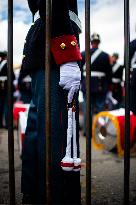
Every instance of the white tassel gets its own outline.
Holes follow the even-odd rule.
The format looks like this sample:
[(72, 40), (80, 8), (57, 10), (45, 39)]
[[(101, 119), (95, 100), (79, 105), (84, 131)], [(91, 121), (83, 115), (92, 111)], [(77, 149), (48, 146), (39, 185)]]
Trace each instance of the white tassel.
[[(68, 120), (67, 137), (67, 144), (65, 157), (63, 158), (61, 162), (61, 166), (64, 171), (74, 171), (76, 172), (81, 170), (81, 159), (79, 158), (77, 158), (77, 150), (76, 133), (76, 125), (75, 110), (75, 106), (72, 107), (74, 108), (69, 108), (68, 113)], [(71, 146), (72, 134), (73, 136), (73, 159), (71, 156)]]
[(67, 136), (67, 141), (66, 154), (64, 158), (63, 158), (61, 162), (61, 166), (64, 171), (72, 171), (74, 166), (73, 158), (71, 158), (71, 143), (73, 124), (72, 126), (73, 122), (72, 117), (72, 108), (69, 108), (68, 113), (68, 121)]
[(76, 172), (81, 170), (81, 159), (79, 158), (77, 158), (77, 149), (76, 134), (76, 123), (75, 112), (75, 108), (73, 108), (73, 154), (74, 166), (73, 171), (75, 171)]

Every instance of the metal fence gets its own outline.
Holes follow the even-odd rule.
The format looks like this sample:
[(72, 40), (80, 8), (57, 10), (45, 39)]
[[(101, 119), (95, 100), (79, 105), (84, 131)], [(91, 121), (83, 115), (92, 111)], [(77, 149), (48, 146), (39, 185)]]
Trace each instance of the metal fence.
[[(8, 98), (9, 105), (8, 108), (8, 140), (9, 162), (9, 181), (10, 203), (11, 205), (15, 205), (15, 182), (14, 159), (14, 146), (13, 123), (13, 110), (12, 87), (12, 81), (13, 59), (13, 0), (8, 0)], [(125, 58), (125, 72), (126, 82), (125, 87), (126, 91), (125, 104), (125, 143), (124, 166), (124, 204), (129, 205), (129, 185), (130, 163), (130, 133), (129, 135), (130, 129), (130, 116), (129, 93), (129, 42), (130, 42), (129, 35), (129, 0), (124, 0), (124, 36), (125, 52), (124, 50)], [(86, 204), (89, 205), (91, 204), (91, 123), (92, 125), (91, 118), (91, 106), (90, 85), (91, 81), (90, 74), (91, 65), (90, 58), (90, 14), (91, 10), (90, 4), (90, 0), (85, 0), (85, 36), (86, 64), (87, 70), (86, 74), (87, 102), (87, 111), (86, 134)], [(50, 28), (51, 22), (51, 0), (46, 0), (46, 39), (45, 45), (46, 51), (45, 57), (46, 69), (46, 86), (45, 84), (46, 90), (46, 100), (45, 104), (46, 112), (46, 160), (46, 176), (46, 194), (47, 204), (51, 204), (51, 175), (50, 171), (51, 161), (51, 153), (50, 124), (50, 73), (50, 40), (51, 26)]]
[(8, 0), (8, 100), (9, 104), (8, 109), (8, 143), (9, 161), (9, 186), (10, 200), (10, 204), (13, 205), (15, 204), (15, 179), (14, 162), (14, 142), (13, 125), (13, 105), (12, 88), (12, 83), (13, 63), (13, 0)]

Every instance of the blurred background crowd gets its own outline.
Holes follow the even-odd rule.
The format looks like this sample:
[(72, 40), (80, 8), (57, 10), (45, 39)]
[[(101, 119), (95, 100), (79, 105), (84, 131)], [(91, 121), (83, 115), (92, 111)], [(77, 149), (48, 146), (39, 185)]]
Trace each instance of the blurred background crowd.
[[(111, 110), (120, 108), (124, 106), (124, 85), (125, 79), (124, 75), (125, 71), (124, 69), (124, 65), (118, 62), (119, 58), (119, 53), (115, 51), (112, 55), (105, 52), (101, 49), (98, 48), (101, 42), (101, 38), (99, 34), (93, 33), (90, 39), (90, 51), (92, 56), (91, 59), (91, 92), (92, 110), (92, 114), (96, 114), (102, 111), (107, 110)], [(12, 77), (13, 83), (13, 95), (14, 103), (19, 101), (25, 104), (29, 104), (31, 100), (31, 77), (28, 75), (20, 72), (20, 65), (14, 68)], [(8, 104), (7, 99), (7, 51), (2, 51), (1, 49), (0, 54), (0, 127), (7, 127), (7, 108)], [(83, 51), (82, 54), (81, 70), (82, 76), (81, 85), (79, 94), (80, 110), (80, 125), (84, 130), (84, 135), (86, 135), (85, 127), (86, 113), (86, 72), (85, 55), (85, 51)], [(131, 72), (135, 64), (135, 60), (131, 58), (130, 67)]]
[[(91, 0), (91, 25), (90, 50), (92, 55), (91, 64), (91, 92), (92, 110), (92, 114), (96, 114), (104, 110), (108, 110), (119, 109), (120, 107), (124, 107), (124, 83), (125, 81), (124, 68), (124, 17), (123, 12), (124, 8), (123, 1), (119, 0), (103, 0), (102, 2), (98, 0)], [(13, 91), (14, 103), (19, 101), (25, 104), (29, 104), (31, 99), (31, 77), (20, 73), (23, 49), (26, 34), (32, 22), (32, 17), (28, 9), (26, 2), (22, 0), (15, 0), (14, 3), (14, 60), (13, 83)], [(0, 127), (7, 127), (7, 81), (7, 39), (7, 1), (0, 0)], [(82, 23), (82, 32), (80, 35), (80, 46), (82, 53), (81, 69), (82, 73), (81, 88), (79, 93), (80, 111), (80, 125), (84, 131), (84, 135), (86, 135), (85, 125), (86, 115), (86, 91), (85, 84), (86, 76), (85, 53), (85, 43), (84, 36), (85, 38), (84, 17), (84, 0), (78, 0), (79, 17)], [(135, 29), (136, 25), (135, 18), (135, 12), (136, 4), (135, 0), (130, 0), (130, 40), (132, 41), (136, 37)], [(130, 70), (132, 71), (135, 64), (135, 51), (130, 61)]]

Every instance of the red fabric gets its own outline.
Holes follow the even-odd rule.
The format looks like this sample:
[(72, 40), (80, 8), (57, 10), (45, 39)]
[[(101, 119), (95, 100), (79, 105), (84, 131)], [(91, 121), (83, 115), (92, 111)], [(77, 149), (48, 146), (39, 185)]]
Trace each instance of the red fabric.
[[(78, 61), (82, 60), (81, 54), (80, 52), (76, 38), (74, 35), (62, 35), (64, 36), (57, 37), (52, 39), (51, 42), (51, 51), (54, 57), (56, 64), (60, 65), (61, 64), (65, 64), (63, 63), (74, 61)], [(62, 44), (63, 42), (66, 46), (65, 49), (62, 49), (60, 45)], [(72, 40), (73, 41), (76, 42), (76, 45), (74, 46), (71, 45)]]
[(81, 168), (81, 165), (77, 165), (79, 166), (74, 166), (74, 169), (78, 169)]
[(113, 87), (111, 83), (108, 87), (108, 90), (111, 91), (113, 90)]
[(15, 122), (17, 122), (19, 117), (19, 112), (22, 112), (20, 111), (25, 112), (26, 110), (26, 108), (25, 107), (21, 107), (22, 104), (23, 106), (23, 103), (21, 102), (17, 102), (18, 105), (20, 104), (20, 108), (19, 106), (16, 107), (16, 103), (14, 104), (13, 113), (13, 117)]
[(25, 133), (21, 133), (21, 140), (22, 146), (23, 146), (25, 138)]
[(25, 135), (25, 133), (21, 133), (21, 139), (22, 145), (24, 143)]
[[(136, 115), (135, 117), (132, 113), (132, 115), (130, 115), (130, 144), (132, 148), (133, 145), (135, 141), (136, 143)], [(125, 116), (119, 116), (117, 117), (118, 119), (120, 129), (121, 141), (121, 146), (124, 151), (125, 132)]]
[(73, 167), (74, 165), (74, 163), (67, 163), (61, 162), (61, 167)]

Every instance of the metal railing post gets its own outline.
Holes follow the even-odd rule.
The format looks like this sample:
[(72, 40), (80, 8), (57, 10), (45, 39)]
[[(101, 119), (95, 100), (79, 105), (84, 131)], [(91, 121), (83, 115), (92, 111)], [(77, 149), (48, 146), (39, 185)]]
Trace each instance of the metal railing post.
[(87, 102), (86, 109), (86, 205), (90, 205), (91, 203), (91, 139), (92, 133), (91, 124), (92, 126), (91, 117), (91, 94), (90, 90), (91, 84), (91, 68), (90, 70), (91, 64), (90, 47), (90, 0), (85, 0), (85, 44), (86, 62), (86, 95), (87, 99), (86, 104)]
[(12, 80), (13, 76), (13, 0), (8, 0), (8, 146), (9, 164), (9, 187), (10, 199), (10, 203), (11, 205), (15, 205), (15, 178), (14, 161), (14, 142), (13, 123), (13, 78)]
[(124, 203), (125, 205), (129, 205), (129, 185), (130, 167), (130, 99), (129, 95), (130, 95), (129, 91), (130, 87), (130, 76), (129, 59), (129, 51), (130, 35), (130, 31), (129, 14), (129, 0), (124, 0), (124, 37), (125, 51), (124, 55), (125, 63), (125, 100), (125, 143), (124, 160)]
[(51, 122), (50, 111), (51, 113), (50, 104), (50, 74), (50, 51), (51, 43), (50, 45), (51, 35), (51, 15), (52, 1), (50, 0), (46, 0), (46, 11), (45, 30), (45, 108), (46, 118), (45, 123), (46, 121), (45, 127), (46, 135), (45, 133), (46, 139), (46, 177), (46, 204), (49, 205), (51, 204)]

